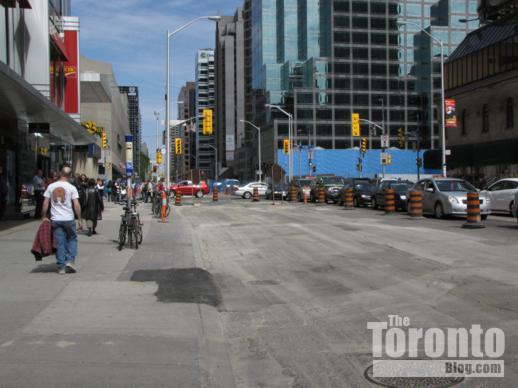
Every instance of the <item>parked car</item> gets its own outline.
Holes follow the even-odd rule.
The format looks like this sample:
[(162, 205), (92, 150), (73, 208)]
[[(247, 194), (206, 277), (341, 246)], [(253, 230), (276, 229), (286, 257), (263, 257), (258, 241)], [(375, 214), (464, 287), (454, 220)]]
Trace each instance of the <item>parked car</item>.
[[(317, 178), (313, 177), (307, 177), (303, 178), (294, 178), (290, 184), (290, 188), (292, 185), (296, 187), (297, 191), (297, 201), (301, 202), (304, 198), (304, 192), (303, 192), (305, 187), (309, 189), (310, 190), (311, 183)], [(288, 200), (290, 200), (290, 198), (288, 195)]]
[[(423, 191), (423, 212), (427, 214), (432, 214), (439, 219), (449, 215), (458, 216), (465, 216), (467, 213), (467, 192), (478, 191), (475, 187), (465, 180), (461, 179), (447, 178), (435, 178), (431, 179), (424, 179), (416, 183), (415, 189)], [(491, 195), (487, 192), (483, 190), (480, 194), (480, 201), (481, 215), (482, 219), (486, 219), (491, 213)]]
[[(364, 206), (365, 207), (371, 205), (376, 192), (376, 184), (365, 181), (360, 181), (353, 186), (353, 206), (356, 207)], [(343, 200), (343, 195), (341, 199)]]
[[(518, 191), (515, 195), (513, 210), (513, 216), (518, 218)], [(518, 219), (517, 220), (518, 222)]]
[(178, 191), (182, 195), (195, 195), (198, 199), (205, 195), (209, 194), (210, 190), (209, 186), (207, 185), (206, 181), (202, 181), (198, 184), (194, 184), (191, 180), (184, 180), (177, 183), (172, 184), (170, 188), (172, 195), (175, 195)]
[(414, 183), (410, 181), (396, 181), (386, 180), (379, 183), (377, 187), (375, 196), (373, 200), (373, 208), (377, 209), (385, 206), (385, 197), (386, 189), (390, 188), (394, 189), (395, 195), (395, 201), (396, 209), (401, 209), (402, 211), (406, 211), (408, 207), (409, 191), (414, 187)]
[(242, 186), (238, 187), (233, 193), (235, 194), (233, 195), (239, 196), (246, 199), (250, 199), (252, 196), (254, 187), (257, 187), (260, 196), (265, 196), (268, 186), (266, 183), (262, 182), (252, 182)]
[(337, 194), (337, 199), (336, 203), (340, 204), (338, 205), (343, 205), (343, 198), (345, 190), (349, 188), (353, 188), (353, 192), (354, 192), (354, 188), (356, 185), (363, 184), (370, 184), (374, 182), (369, 178), (361, 178), (357, 177), (355, 178), (346, 178), (344, 181), (344, 185), (339, 191)]
[(515, 203), (515, 197), (518, 192), (518, 178), (507, 178), (498, 181), (489, 186), (487, 190), (491, 195), (491, 208), (492, 212), (505, 213), (513, 215), (513, 208)]
[[(283, 183), (276, 183), (278, 184), (274, 184), (274, 191), (273, 191), (275, 199), (288, 200), (289, 196), (289, 188), (287, 184)], [(272, 196), (272, 185), (270, 184), (267, 189), (265, 193), (266, 200), (267, 199), (273, 199)]]
[(338, 202), (339, 198), (339, 192), (345, 184), (345, 178), (338, 176), (334, 176), (324, 175), (322, 176), (318, 176), (315, 180), (311, 182), (310, 191), (310, 201), (315, 203), (318, 198), (318, 191), (320, 187), (324, 187), (326, 195), (326, 200), (329, 201)]

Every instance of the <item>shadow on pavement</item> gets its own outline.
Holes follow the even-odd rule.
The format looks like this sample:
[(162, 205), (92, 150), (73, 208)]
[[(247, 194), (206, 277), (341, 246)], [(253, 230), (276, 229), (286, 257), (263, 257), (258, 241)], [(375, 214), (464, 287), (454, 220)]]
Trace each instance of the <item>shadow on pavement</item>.
[(31, 269), (31, 273), (52, 273), (57, 271), (57, 267), (55, 263), (51, 264), (41, 264), (32, 270)]

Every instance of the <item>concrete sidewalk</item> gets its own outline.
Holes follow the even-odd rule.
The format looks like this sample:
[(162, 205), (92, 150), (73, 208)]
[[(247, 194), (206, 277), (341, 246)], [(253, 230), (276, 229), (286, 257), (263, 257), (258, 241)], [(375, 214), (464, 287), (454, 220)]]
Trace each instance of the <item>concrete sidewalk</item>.
[[(149, 205), (141, 205), (139, 209), (144, 225), (144, 244), (136, 251), (125, 248), (120, 252), (115, 247), (122, 206), (109, 204), (98, 227), (99, 234), (91, 237), (79, 235), (78, 274), (56, 275), (54, 258), (47, 258), (41, 263), (36, 263), (29, 251), (39, 223), (29, 222), (0, 232), (0, 386), (5, 387), (27, 387), (31, 386), (52, 387), (146, 387), (169, 386), (182, 387), (213, 386), (232, 387), (232, 380), (211, 371), (212, 352), (208, 336), (217, 336), (219, 322), (217, 312), (213, 307), (191, 303), (161, 303), (157, 299), (158, 282), (130, 281), (134, 271), (185, 268), (195, 267), (193, 248), (189, 230), (177, 220), (165, 225), (151, 218)], [(221, 352), (216, 345), (212, 351)]]

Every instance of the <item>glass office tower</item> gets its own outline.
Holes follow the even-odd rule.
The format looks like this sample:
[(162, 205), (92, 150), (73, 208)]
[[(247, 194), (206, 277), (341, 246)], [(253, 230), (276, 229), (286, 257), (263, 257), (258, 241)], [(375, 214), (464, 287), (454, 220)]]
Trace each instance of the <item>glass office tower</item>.
[[(292, 89), (297, 141), (303, 144), (307, 143), (328, 149), (359, 146), (359, 139), (350, 137), (350, 113), (357, 112), (363, 118), (384, 126), (394, 141), (401, 127), (410, 140), (420, 135), (422, 147), (438, 147), (438, 116), (434, 107), (440, 95), (440, 45), (420, 31), (423, 27), (437, 38), (444, 41), (446, 55), (453, 51), (467, 33), (476, 26), (469, 23), (461, 23), (461, 19), (476, 18), (477, 0), (442, 0), (438, 1), (420, 0), (382, 0), (370, 1), (334, 0), (330, 9), (332, 25), (332, 51), (330, 57), (312, 57), (301, 67), (303, 87)], [(379, 131), (362, 122), (362, 136), (369, 138), (370, 147), (380, 148)], [(287, 132), (284, 125), (280, 123), (277, 127), (278, 148)], [(434, 86), (434, 94), (431, 99), (432, 81)], [(405, 148), (412, 147), (412, 143), (406, 142)], [(431, 61), (434, 73), (431, 78)], [(434, 131), (430, 129), (433, 118)]]

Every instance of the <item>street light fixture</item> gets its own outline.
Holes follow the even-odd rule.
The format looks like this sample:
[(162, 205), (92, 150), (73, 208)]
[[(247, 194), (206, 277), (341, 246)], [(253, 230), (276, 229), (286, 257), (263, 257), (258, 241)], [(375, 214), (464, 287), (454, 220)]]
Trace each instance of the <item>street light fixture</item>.
[(260, 127), (257, 126), (251, 122), (246, 120), (240, 120), (240, 122), (247, 124), (248, 124), (253, 127), (258, 131), (258, 154), (259, 174), (259, 181), (262, 182), (262, 168), (261, 141), (261, 131)]
[(171, 173), (170, 168), (171, 153), (170, 151), (171, 147), (170, 130), (170, 85), (171, 81), (170, 66), (171, 55), (170, 42), (171, 37), (192, 25), (196, 22), (204, 19), (218, 22), (222, 18), (219, 16), (201, 16), (196, 18), (195, 18), (173, 31), (166, 30), (166, 44), (167, 48), (166, 69), (166, 118), (165, 122), (166, 136), (166, 187), (170, 188), (170, 177)]
[(290, 148), (288, 156), (288, 176), (289, 182), (291, 182), (293, 178), (293, 168), (292, 145), (292, 137), (293, 127), (292, 129), (293, 123), (293, 115), (289, 113), (277, 105), (267, 104), (265, 104), (265, 107), (270, 108), (274, 108), (278, 110), (282, 113), (288, 116), (288, 120), (289, 125), (288, 136), (289, 140)]
[[(429, 32), (418, 24), (414, 22), (408, 21), (401, 21), (397, 24), (406, 25), (411, 25), (415, 26), (419, 29), (429, 37), (440, 45), (441, 57), (441, 110), (440, 108), (441, 116), (441, 142), (442, 164), (442, 173), (443, 177), (447, 177), (446, 150), (445, 120), (445, 94), (444, 71), (444, 42)], [(431, 97), (433, 97), (433, 63), (431, 63), (431, 76), (432, 82)], [(433, 56), (433, 50), (431, 50), (432, 54)], [(433, 125), (431, 129), (433, 132)]]

